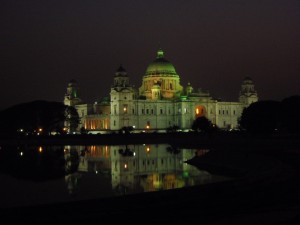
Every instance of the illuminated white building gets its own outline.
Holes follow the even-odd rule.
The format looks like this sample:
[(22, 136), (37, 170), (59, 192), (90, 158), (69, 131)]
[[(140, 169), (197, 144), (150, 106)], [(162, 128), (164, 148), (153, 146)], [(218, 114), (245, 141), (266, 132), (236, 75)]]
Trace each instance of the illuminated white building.
[(170, 127), (175, 126), (188, 131), (197, 117), (204, 116), (210, 120), (216, 126), (223, 129), (233, 129), (238, 127), (238, 120), (242, 113), (243, 109), (259, 99), (251, 78), (247, 77), (242, 81), (239, 99), (237, 102), (227, 102), (218, 100), (213, 98), (208, 91), (204, 91), (200, 89), (194, 89), (189, 82), (184, 88), (180, 82), (180, 77), (177, 73), (172, 63), (165, 59), (164, 52), (160, 49), (155, 60), (149, 64), (143, 77), (141, 86), (138, 89), (129, 83), (129, 77), (125, 69), (120, 65), (114, 76), (109, 97), (93, 104), (85, 104), (78, 96), (78, 89), (76, 81), (72, 80), (68, 85), (64, 101), (65, 105), (71, 105), (76, 108), (81, 119), (80, 129), (82, 127), (89, 131), (98, 132), (117, 131), (124, 127), (133, 127), (137, 130), (150, 130), (163, 131)]

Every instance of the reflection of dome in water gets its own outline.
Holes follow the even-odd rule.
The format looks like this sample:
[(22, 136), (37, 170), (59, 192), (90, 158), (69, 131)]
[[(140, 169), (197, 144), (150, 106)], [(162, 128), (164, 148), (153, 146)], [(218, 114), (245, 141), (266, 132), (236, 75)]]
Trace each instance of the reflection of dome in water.
[(147, 67), (145, 75), (158, 75), (160, 74), (177, 75), (176, 71), (172, 63), (171, 63), (167, 60), (164, 57), (164, 53), (160, 48), (157, 53), (157, 58), (151, 63)]

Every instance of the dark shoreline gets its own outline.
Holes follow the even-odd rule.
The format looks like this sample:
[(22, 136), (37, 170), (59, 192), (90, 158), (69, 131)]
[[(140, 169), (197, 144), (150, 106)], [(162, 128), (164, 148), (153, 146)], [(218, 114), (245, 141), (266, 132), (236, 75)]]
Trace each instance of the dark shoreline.
[(10, 137), (0, 136), (0, 145), (119, 145), (142, 144), (159, 144), (166, 143), (180, 147), (195, 148), (207, 148), (224, 147), (229, 146), (233, 148), (258, 147), (263, 147), (280, 148), (284, 146), (289, 147), (300, 147), (300, 135), (252, 135), (241, 133), (233, 133), (229, 132), (209, 134), (205, 133), (189, 132), (183, 133), (142, 133), (122, 134), (80, 135), (43, 136), (28, 136)]

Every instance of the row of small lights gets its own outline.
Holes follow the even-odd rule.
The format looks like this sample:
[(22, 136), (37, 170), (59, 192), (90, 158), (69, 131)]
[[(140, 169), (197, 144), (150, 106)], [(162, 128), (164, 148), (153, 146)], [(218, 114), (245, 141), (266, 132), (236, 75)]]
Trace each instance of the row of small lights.
[[(41, 153), (43, 152), (43, 147), (41, 146), (38, 147), (38, 152)], [(24, 154), (22, 150), (19, 154), (21, 155), (19, 156), (23, 156)]]

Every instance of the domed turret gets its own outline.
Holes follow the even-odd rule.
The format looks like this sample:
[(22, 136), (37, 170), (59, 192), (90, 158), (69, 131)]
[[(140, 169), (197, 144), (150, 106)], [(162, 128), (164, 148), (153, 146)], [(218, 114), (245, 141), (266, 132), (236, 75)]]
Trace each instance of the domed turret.
[(193, 92), (193, 88), (190, 83), (189, 81), (186, 88), (186, 94), (189, 95)]
[(254, 84), (251, 78), (247, 76), (248, 77), (245, 77), (241, 86), (240, 94), (239, 97), (239, 101), (247, 106), (254, 102), (258, 101), (258, 98), (257, 93), (254, 87)]
[(66, 105), (73, 106), (82, 102), (80, 98), (79, 99), (78, 90), (79, 90), (77, 81), (74, 79), (73, 79), (69, 81), (67, 88), (67, 93), (65, 95), (64, 100), (64, 104)]
[(122, 66), (123, 65), (120, 65), (115, 74), (114, 78), (114, 82), (113, 87), (117, 88), (121, 88), (128, 87), (129, 85), (129, 79), (128, 75), (126, 71)]
[(124, 69), (122, 65), (120, 65), (115, 74), (115, 77), (128, 77), (126, 70)]

